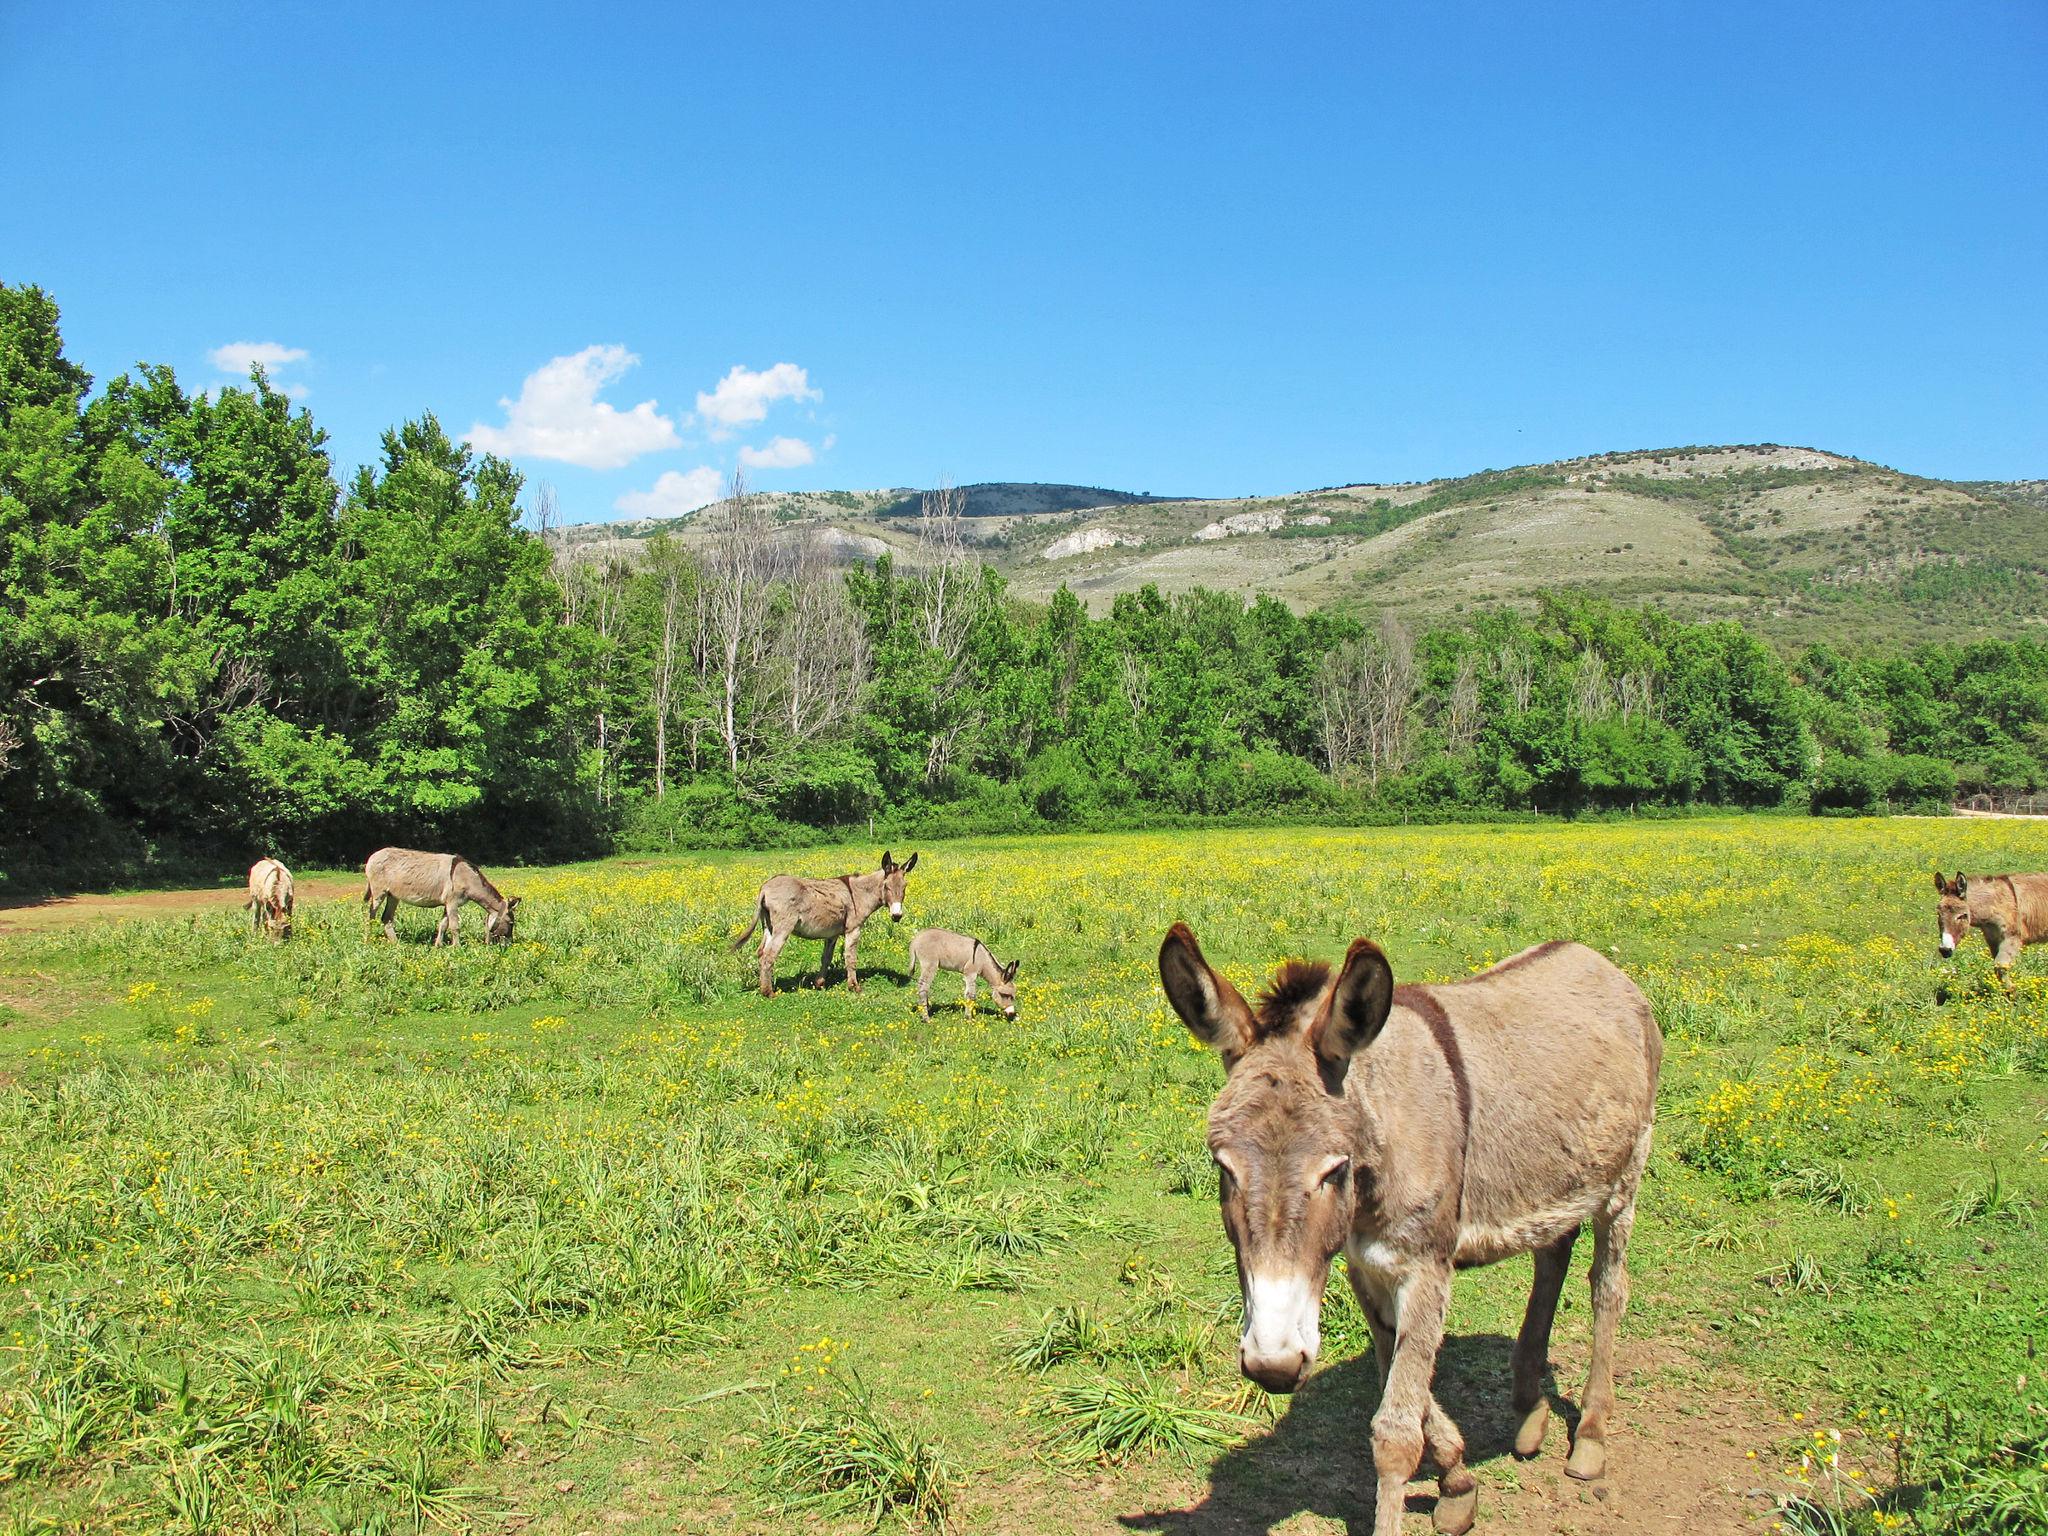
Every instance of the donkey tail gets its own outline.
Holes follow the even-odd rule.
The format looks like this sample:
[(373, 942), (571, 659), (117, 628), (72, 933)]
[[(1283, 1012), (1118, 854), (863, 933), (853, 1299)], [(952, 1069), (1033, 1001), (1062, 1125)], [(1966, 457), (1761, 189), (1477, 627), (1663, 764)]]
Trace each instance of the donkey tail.
[(730, 945), (731, 951), (736, 952), (745, 946), (765, 920), (764, 904), (757, 902), (752, 922), (746, 930)]

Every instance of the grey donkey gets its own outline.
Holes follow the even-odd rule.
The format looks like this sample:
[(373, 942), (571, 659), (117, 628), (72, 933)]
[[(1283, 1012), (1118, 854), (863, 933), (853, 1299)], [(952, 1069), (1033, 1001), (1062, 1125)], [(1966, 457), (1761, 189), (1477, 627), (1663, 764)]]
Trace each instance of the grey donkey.
[(759, 888), (753, 922), (731, 945), (736, 952), (759, 930), (763, 933), (759, 955), (759, 992), (772, 998), (775, 960), (791, 936), (825, 941), (815, 987), (825, 987), (834, 949), (842, 935), (846, 943), (845, 961), (848, 987), (857, 994), (860, 989), (856, 966), (857, 941), (864, 923), (885, 905), (893, 922), (902, 920), (905, 878), (919, 862), (917, 852), (899, 866), (885, 849), (878, 871), (819, 880), (777, 874)]
[(515, 914), (520, 898), (503, 896), (472, 862), (460, 856), (387, 847), (372, 854), (365, 864), (366, 885), (363, 896), (366, 913), (374, 923), (380, 921), (387, 940), (397, 940), (394, 915), (399, 902), (422, 907), (442, 907), (443, 915), (436, 927), (433, 945), (459, 943), (459, 908), (464, 901), (474, 902), (486, 910), (485, 936), (488, 942), (509, 943), (513, 937)]
[(1269, 1391), (1290, 1392), (1306, 1377), (1320, 1346), (1318, 1309), (1334, 1255), (1345, 1252), (1348, 1277), (1369, 1324), (1383, 1389), (1369, 1437), (1377, 1478), (1374, 1536), (1399, 1536), (1407, 1484), (1427, 1451), (1441, 1473), (1434, 1528), (1453, 1536), (1472, 1527), (1478, 1494), (1460, 1431), (1431, 1393), (1454, 1269), (1533, 1253), (1534, 1284), (1511, 1362), (1516, 1454), (1538, 1454), (1549, 1416), (1541, 1385), (1559, 1292), (1582, 1225), (1593, 1230), (1591, 1362), (1566, 1471), (1579, 1480), (1601, 1476), (1613, 1399), (1613, 1350), (1628, 1291), (1624, 1256), (1651, 1138), (1663, 1041), (1644, 995), (1614, 963), (1583, 945), (1544, 943), (1459, 983), (1396, 986), (1386, 956), (1366, 938), (1354, 941), (1340, 969), (1298, 960), (1283, 965), (1254, 1008), (1204, 960), (1191, 931), (1176, 923), (1160, 950), (1165, 996), (1196, 1038), (1219, 1051), (1227, 1078), (1209, 1113), (1208, 1142), (1218, 1169), (1222, 1221), (1235, 1249), (1245, 1304), (1240, 1369)]
[(1008, 1020), (1017, 1017), (1015, 979), (1021, 960), (1012, 960), (1007, 966), (999, 965), (980, 939), (943, 929), (931, 928), (919, 930), (910, 941), (909, 956), (918, 974), (917, 994), (920, 1013), (929, 1020), (929, 997), (934, 976), (940, 969), (963, 975), (963, 997), (971, 1003), (976, 998), (978, 981), (987, 980), (995, 1000)]

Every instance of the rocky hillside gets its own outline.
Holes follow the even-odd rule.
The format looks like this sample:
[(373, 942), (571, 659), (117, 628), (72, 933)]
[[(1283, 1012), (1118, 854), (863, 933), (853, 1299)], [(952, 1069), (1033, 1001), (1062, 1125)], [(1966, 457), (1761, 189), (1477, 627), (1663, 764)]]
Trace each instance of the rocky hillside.
[[(1341, 486), (1277, 497), (1236, 500), (1161, 499), (1064, 486), (966, 486), (971, 535), (1021, 595), (1043, 598), (1065, 584), (1096, 609), (1149, 582), (1168, 592), (1203, 586), (1314, 606), (1387, 608), (1419, 618), (1498, 603), (1531, 604), (1541, 590), (1566, 588), (1667, 607), (1692, 617), (1734, 616), (1784, 640), (2002, 632), (2048, 620), (2048, 502), (2040, 484), (1934, 481), (1818, 450), (1763, 445), (1617, 453), (1417, 484)], [(912, 491), (781, 494), (772, 503), (794, 537), (826, 532), (844, 559), (913, 548), (918, 498)], [(644, 539), (652, 524), (607, 524), (569, 531), (574, 538)]]

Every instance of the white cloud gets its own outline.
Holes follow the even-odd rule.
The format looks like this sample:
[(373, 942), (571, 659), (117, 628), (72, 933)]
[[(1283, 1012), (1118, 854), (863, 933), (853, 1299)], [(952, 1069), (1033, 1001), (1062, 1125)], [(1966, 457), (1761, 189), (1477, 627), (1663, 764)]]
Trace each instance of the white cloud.
[(310, 356), (306, 349), (286, 346), (274, 341), (235, 341), (213, 349), (208, 354), (209, 361), (218, 369), (239, 379), (246, 378), (252, 367), (259, 364), (272, 373), (289, 364), (306, 360)]
[(670, 471), (663, 473), (648, 491), (629, 491), (618, 497), (614, 504), (617, 510), (639, 517), (676, 517), (695, 511), (719, 499), (723, 491), (721, 475), (712, 466), (701, 466), (686, 472)]
[(696, 397), (697, 413), (714, 439), (729, 437), (735, 429), (764, 421), (770, 405), (778, 400), (822, 401), (822, 392), (810, 387), (806, 369), (784, 361), (758, 373), (736, 364), (709, 394), (701, 392)]
[(467, 436), (476, 449), (505, 456), (552, 459), (596, 470), (617, 469), (645, 454), (679, 446), (673, 422), (659, 413), (655, 400), (642, 401), (623, 412), (596, 398), (600, 390), (639, 363), (639, 357), (620, 345), (592, 345), (575, 354), (556, 357), (526, 377), (518, 399), (500, 399), (508, 415), (503, 427), (476, 423)]
[(800, 439), (779, 435), (762, 448), (742, 447), (738, 454), (739, 463), (749, 468), (768, 469), (792, 468), (809, 464), (815, 461), (815, 453), (809, 444)]

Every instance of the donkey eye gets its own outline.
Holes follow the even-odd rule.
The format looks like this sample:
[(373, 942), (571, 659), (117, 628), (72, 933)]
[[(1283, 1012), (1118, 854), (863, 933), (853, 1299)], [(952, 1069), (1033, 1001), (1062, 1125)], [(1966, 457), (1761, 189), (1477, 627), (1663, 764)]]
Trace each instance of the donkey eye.
[(1319, 1187), (1339, 1187), (1349, 1172), (1350, 1162), (1349, 1158), (1340, 1158), (1323, 1173), (1319, 1181)]

